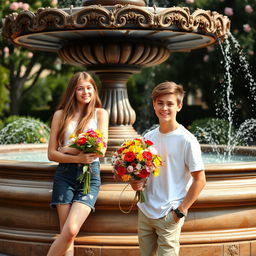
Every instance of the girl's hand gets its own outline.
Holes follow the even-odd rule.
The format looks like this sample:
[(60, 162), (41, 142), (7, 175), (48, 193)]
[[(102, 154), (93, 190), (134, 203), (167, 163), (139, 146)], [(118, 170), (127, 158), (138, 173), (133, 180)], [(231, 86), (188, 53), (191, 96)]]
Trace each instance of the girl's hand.
[(77, 155), (79, 163), (88, 164), (92, 163), (97, 157), (98, 156), (94, 153), (85, 153), (81, 152)]
[(65, 147), (61, 147), (58, 151), (65, 154), (75, 155), (79, 155), (77, 154), (81, 153), (81, 151), (75, 148), (72, 148), (68, 146), (63, 146)]
[(130, 184), (133, 189), (133, 190), (138, 191), (139, 191), (143, 190), (146, 184), (146, 179), (142, 179), (140, 180), (132, 180), (130, 183)]

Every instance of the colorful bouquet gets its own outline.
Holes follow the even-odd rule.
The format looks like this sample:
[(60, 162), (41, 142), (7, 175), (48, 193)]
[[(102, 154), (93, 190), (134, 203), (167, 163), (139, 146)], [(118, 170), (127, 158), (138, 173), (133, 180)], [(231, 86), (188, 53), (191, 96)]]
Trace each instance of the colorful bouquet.
[[(103, 155), (103, 149), (107, 146), (104, 140), (102, 133), (98, 130), (89, 129), (87, 131), (76, 136), (76, 134), (72, 134), (70, 137), (71, 141), (70, 147), (75, 148), (85, 153), (96, 153), (100, 155)], [(85, 164), (83, 167), (83, 171), (79, 177), (80, 178), (78, 178), (80, 182), (84, 182), (83, 191), (86, 194), (90, 192), (90, 181), (91, 175), (90, 164)]]
[[(162, 164), (161, 157), (157, 153), (156, 149), (153, 147), (153, 143), (149, 140), (136, 138), (136, 139), (126, 141), (122, 144), (120, 149), (115, 152), (112, 158), (113, 171), (116, 178), (124, 182), (128, 182), (132, 180), (138, 180), (147, 178), (151, 173), (155, 176), (159, 176), (159, 168)], [(136, 194), (139, 202), (145, 202), (143, 191), (137, 191)]]

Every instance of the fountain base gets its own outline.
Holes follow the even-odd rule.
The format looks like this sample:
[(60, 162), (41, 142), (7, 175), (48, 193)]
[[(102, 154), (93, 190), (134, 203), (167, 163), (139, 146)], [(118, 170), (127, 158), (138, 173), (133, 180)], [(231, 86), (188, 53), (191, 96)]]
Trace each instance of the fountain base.
[[(247, 256), (254, 256), (256, 252), (256, 189), (256, 162), (228, 164), (210, 164), (206, 165), (207, 184), (197, 201), (191, 209), (182, 228), (181, 241), (181, 256), (207, 256), (211, 255), (222, 256), (230, 255)], [(50, 202), (53, 176), (57, 164), (50, 163), (20, 162), (16, 161), (0, 160), (0, 167), (0, 252), (13, 256), (36, 255), (46, 255), (48, 248), (59, 233), (58, 220), (56, 210), (50, 208)], [(113, 182), (110, 164), (101, 164), (102, 185), (96, 205), (96, 212), (91, 214), (81, 230), (75, 241), (75, 247), (76, 255), (115, 255), (134, 256), (139, 255), (137, 232), (137, 208), (129, 214), (122, 213), (118, 206), (120, 194), (126, 184)], [(135, 193), (129, 187), (122, 196), (121, 204), (124, 209), (128, 209), (132, 202)]]

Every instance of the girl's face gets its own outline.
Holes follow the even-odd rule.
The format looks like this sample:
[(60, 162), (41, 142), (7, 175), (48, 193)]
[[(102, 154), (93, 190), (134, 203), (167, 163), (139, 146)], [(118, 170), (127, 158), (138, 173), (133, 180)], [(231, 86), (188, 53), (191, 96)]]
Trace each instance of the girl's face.
[(76, 91), (75, 93), (78, 104), (83, 105), (88, 104), (95, 95), (95, 91), (93, 85), (88, 81), (82, 79), (80, 80), (79, 80), (77, 85), (76, 87)]

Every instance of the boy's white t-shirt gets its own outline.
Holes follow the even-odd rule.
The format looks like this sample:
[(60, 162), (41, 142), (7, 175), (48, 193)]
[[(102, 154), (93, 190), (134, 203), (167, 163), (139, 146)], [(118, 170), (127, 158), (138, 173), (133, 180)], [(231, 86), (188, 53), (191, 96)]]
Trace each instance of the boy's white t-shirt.
[(148, 217), (154, 219), (160, 218), (168, 214), (169, 211), (178, 207), (181, 203), (186, 195), (189, 188), (192, 182), (192, 177), (190, 172), (204, 170), (204, 165), (202, 159), (200, 145), (194, 135), (191, 133), (180, 124), (177, 129), (171, 132), (164, 134), (159, 131), (159, 127), (147, 133), (144, 137), (150, 140), (154, 143), (154, 146), (164, 162), (164, 166), (160, 166), (160, 172), (159, 176), (150, 175), (144, 193), (146, 202), (138, 204), (139, 209)]

